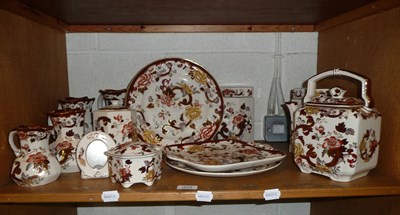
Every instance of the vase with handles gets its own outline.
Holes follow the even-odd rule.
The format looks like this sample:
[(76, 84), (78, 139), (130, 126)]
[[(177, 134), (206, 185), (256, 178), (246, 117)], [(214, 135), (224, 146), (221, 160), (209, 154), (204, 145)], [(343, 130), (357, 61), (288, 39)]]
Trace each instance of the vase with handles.
[(17, 156), (13, 163), (10, 176), (12, 180), (18, 184), (18, 185), (30, 187), (44, 185), (48, 184), (57, 180), (61, 172), (61, 167), (55, 156), (50, 153), (49, 146), (49, 142), (53, 127), (49, 126), (18, 126), (18, 127), (10, 131), (8, 142), (16, 156)]
[(61, 109), (73, 109), (73, 110), (77, 109), (81, 110), (85, 110), (85, 119), (84, 130), (84, 134), (86, 134), (92, 131), (94, 131), (93, 130), (92, 109), (95, 98), (89, 98), (87, 96), (83, 97), (66, 97), (59, 100), (59, 107), (61, 107)]
[(58, 161), (61, 165), (61, 172), (66, 173), (79, 172), (80, 170), (77, 163), (76, 154), (76, 149), (78, 144), (80, 140), (84, 135), (84, 130), (85, 110), (74, 110), (67, 109), (63, 110), (56, 110), (48, 114), (49, 118), (49, 123), (54, 126), (55, 136), (54, 140), (50, 144), (50, 150), (55, 156)]
[(126, 93), (126, 89), (114, 90), (116, 89), (106, 89), (102, 90), (99, 90), (100, 95), (98, 97), (97, 101), (97, 105), (98, 109), (100, 109), (107, 106), (112, 105), (112, 101), (117, 100), (119, 105), (125, 106), (125, 101), (124, 103)]

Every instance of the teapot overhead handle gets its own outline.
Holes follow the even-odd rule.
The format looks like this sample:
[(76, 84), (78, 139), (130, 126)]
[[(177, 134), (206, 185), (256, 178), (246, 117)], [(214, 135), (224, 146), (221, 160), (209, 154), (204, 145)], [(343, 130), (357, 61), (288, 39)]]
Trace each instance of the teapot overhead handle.
[(309, 79), (307, 85), (307, 92), (304, 98), (304, 103), (306, 103), (312, 100), (315, 95), (316, 83), (318, 81), (325, 78), (332, 76), (346, 76), (357, 80), (361, 82), (361, 96), (365, 103), (364, 107), (365, 106), (368, 109), (372, 108), (372, 101), (368, 94), (368, 87), (370, 84), (368, 79), (355, 74), (350, 72), (338, 69), (334, 69), (316, 75)]

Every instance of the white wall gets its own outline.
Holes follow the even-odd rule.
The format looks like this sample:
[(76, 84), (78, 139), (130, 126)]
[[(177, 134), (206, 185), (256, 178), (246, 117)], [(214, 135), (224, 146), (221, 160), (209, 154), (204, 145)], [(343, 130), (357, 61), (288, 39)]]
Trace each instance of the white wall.
[[(75, 33), (67, 34), (69, 79), (71, 96), (82, 96), (97, 97), (99, 89), (111, 88), (116, 89), (126, 88), (132, 78), (142, 67), (155, 60), (167, 57), (178, 57), (190, 59), (206, 68), (214, 77), (220, 85), (231, 85), (238, 84), (255, 86), (255, 140), (263, 140), (262, 124), (266, 109), (274, 66), (274, 60), (275, 38), (274, 33), (168, 33), (161, 34), (151, 33), (129, 34), (99, 33), (81, 34)], [(290, 89), (301, 86), (302, 82), (316, 73), (317, 41), (318, 33), (282, 33), (282, 53), (284, 57), (282, 63), (282, 83), (285, 99), (288, 100)]]
[[(266, 110), (274, 66), (275, 33), (136, 33), (72, 33), (67, 35), (67, 46), (70, 96), (81, 96), (98, 97), (98, 89), (119, 89), (126, 88), (132, 78), (142, 67), (155, 60), (167, 57), (179, 57), (189, 59), (205, 67), (214, 77), (220, 85), (240, 85), (255, 86), (255, 140), (263, 140), (263, 120)], [(317, 45), (318, 33), (282, 33), (282, 40), (282, 83), (285, 99), (289, 100), (289, 89), (300, 87), (305, 80), (316, 73)], [(187, 214), (191, 211), (197, 211), (189, 214), (223, 214), (228, 211), (232, 214), (240, 214), (241, 209), (246, 209), (251, 214), (263, 214), (271, 210), (271, 214), (308, 214), (309, 208), (309, 203), (299, 203), (294, 206), (287, 204), (249, 205), (241, 205), (239, 211), (232, 206), (219, 205), (203, 207), (177, 206), (163, 206), (148, 208), (139, 208), (138, 214)], [(121, 211), (125, 208), (80, 208), (79, 214), (110, 214), (116, 210)], [(291, 212), (286, 212), (287, 207)]]

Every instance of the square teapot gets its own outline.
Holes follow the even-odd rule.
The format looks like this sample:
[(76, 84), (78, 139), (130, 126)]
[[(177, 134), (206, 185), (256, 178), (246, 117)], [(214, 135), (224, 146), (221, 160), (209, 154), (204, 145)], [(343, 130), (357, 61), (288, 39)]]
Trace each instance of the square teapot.
[[(308, 80), (307, 92), (304, 98), (304, 106), (296, 109), (296, 104), (290, 103), (288, 108), (293, 112), (292, 116), (293, 130), (291, 138), (291, 144), (293, 148), (295, 162), (302, 172), (307, 173), (314, 173), (326, 176), (333, 180), (343, 182), (348, 182), (367, 175), (370, 170), (376, 167), (378, 159), (380, 135), (381, 123), (381, 115), (376, 109), (372, 107), (372, 101), (368, 94), (369, 80), (354, 73), (337, 69), (335, 69), (316, 75)], [(316, 87), (316, 82), (331, 76), (346, 76), (357, 80), (361, 82), (361, 98), (344, 97), (346, 90), (339, 87), (335, 87), (329, 90), (326, 96), (319, 96)]]

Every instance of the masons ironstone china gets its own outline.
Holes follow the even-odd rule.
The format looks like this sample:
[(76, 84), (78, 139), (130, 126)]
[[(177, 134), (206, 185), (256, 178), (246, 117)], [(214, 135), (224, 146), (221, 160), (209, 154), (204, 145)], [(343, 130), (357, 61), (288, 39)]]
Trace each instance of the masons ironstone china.
[[(371, 99), (367, 93), (370, 85), (368, 79), (362, 77), (353, 73), (337, 69), (335, 69), (317, 75), (308, 80), (307, 92), (304, 99), (304, 107), (298, 108), (292, 103), (288, 106), (291, 110), (293, 118), (293, 131), (291, 140), (294, 150), (294, 161), (303, 173), (314, 173), (326, 176), (335, 181), (348, 182), (364, 176), (377, 165), (379, 149), (381, 122), (381, 115), (372, 105)], [(354, 79), (361, 82), (361, 98), (344, 97), (345, 90), (338, 87), (330, 88), (329, 95), (321, 96), (316, 93), (316, 82), (320, 80), (333, 76), (342, 76)]]
[(136, 129), (134, 129), (136, 126), (136, 115), (135, 111), (127, 107), (118, 104), (118, 100), (113, 100), (111, 105), (102, 108), (93, 112), (93, 114), (95, 125), (95, 129), (106, 133), (112, 137), (115, 141), (117, 145), (125, 142), (129, 142), (136, 138)]
[(252, 175), (268, 171), (273, 169), (277, 167), (281, 164), (281, 161), (276, 162), (260, 166), (253, 167), (242, 169), (230, 171), (214, 172), (207, 172), (198, 170), (184, 164), (180, 162), (168, 159), (165, 160), (166, 164), (172, 168), (183, 172), (195, 175), (211, 177), (235, 177)]
[(80, 140), (84, 135), (84, 128), (85, 110), (77, 110), (64, 109), (62, 110), (56, 110), (49, 113), (48, 115), (51, 121), (51, 125), (53, 125), (56, 137), (54, 139), (50, 144), (50, 151), (54, 154), (61, 165), (62, 169), (62, 173), (66, 173), (79, 172), (80, 170), (77, 163), (76, 156), (76, 149), (78, 144)]
[(118, 100), (118, 104), (124, 106), (125, 106), (125, 97), (126, 89), (114, 90), (116, 89), (105, 89), (103, 90), (99, 90), (100, 95), (98, 96), (97, 103), (97, 108), (99, 109), (103, 107), (108, 106), (112, 104), (112, 100)]
[(143, 141), (153, 144), (169, 145), (182, 143), (208, 140), (213, 137), (221, 123), (223, 111), (223, 99), (219, 86), (212, 76), (201, 66), (188, 60), (177, 58), (169, 58), (156, 61), (141, 69), (132, 80), (127, 88), (126, 104), (131, 108), (137, 111), (138, 129), (138, 138)]
[(100, 178), (104, 178), (109, 177), (108, 165), (107, 160), (107, 156), (103, 153), (113, 148), (117, 145), (116, 144), (112, 137), (105, 133), (100, 131), (94, 131), (85, 135), (79, 142), (77, 148), (77, 153), (78, 165), (81, 171), (81, 179)]
[(216, 172), (236, 170), (269, 164), (282, 160), (286, 156), (284, 152), (276, 149), (272, 149), (255, 144), (251, 144), (243, 141), (235, 140), (218, 140), (214, 141), (210, 141), (191, 143), (180, 144), (167, 146), (165, 150), (167, 158), (173, 160), (181, 162), (188, 166), (199, 170), (211, 172)]
[(128, 142), (121, 144), (110, 150), (105, 152), (108, 157), (108, 163), (110, 171), (110, 178), (113, 183), (119, 182), (124, 188), (128, 188), (134, 184), (139, 183), (143, 183), (150, 187), (156, 180), (161, 178), (162, 168), (161, 164), (162, 160), (162, 153), (163, 147), (155, 144), (150, 144), (139, 141), (135, 142)]
[[(28, 187), (44, 185), (48, 184), (57, 180), (61, 172), (61, 168), (60, 165), (54, 156), (50, 153), (49, 146), (49, 140), (53, 127), (49, 126), (20, 126), (9, 132), (9, 143), (14, 152), (17, 157), (14, 161), (11, 171), (11, 179), (19, 185)], [(17, 135), (18, 142), (15, 145), (14, 139)]]
[(253, 93), (253, 87), (235, 86), (221, 86), (222, 93), (224, 97), (224, 108), (223, 119), (219, 128), (215, 136), (215, 139), (236, 139), (241, 140), (247, 142), (254, 142), (254, 98), (252, 97)]
[(93, 131), (92, 112), (92, 107), (95, 99), (93, 98), (89, 98), (86, 96), (84, 97), (66, 97), (59, 100), (59, 105), (60, 105), (62, 109), (71, 109), (75, 110), (76, 109), (80, 110), (84, 110), (86, 111), (85, 115), (84, 128), (84, 133), (86, 134), (92, 131)]

